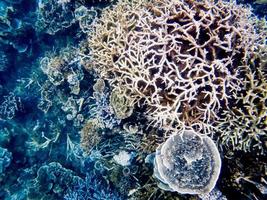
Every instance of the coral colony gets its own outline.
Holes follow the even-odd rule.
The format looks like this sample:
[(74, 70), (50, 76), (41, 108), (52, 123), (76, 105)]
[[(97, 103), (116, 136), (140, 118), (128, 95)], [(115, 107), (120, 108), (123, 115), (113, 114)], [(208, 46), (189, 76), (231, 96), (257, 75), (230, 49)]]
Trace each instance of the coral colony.
[(267, 167), (266, 163), (267, 145), (267, 27), (266, 18), (261, 18), (256, 14), (267, 15), (267, 2), (257, 1), (250, 5), (243, 1), (203, 0), (76, 0), (2, 0), (0, 6), (0, 199), (9, 200), (53, 200), (57, 199), (76, 200), (164, 200), (197, 199), (204, 200), (249, 199), (262, 200), (267, 198)]

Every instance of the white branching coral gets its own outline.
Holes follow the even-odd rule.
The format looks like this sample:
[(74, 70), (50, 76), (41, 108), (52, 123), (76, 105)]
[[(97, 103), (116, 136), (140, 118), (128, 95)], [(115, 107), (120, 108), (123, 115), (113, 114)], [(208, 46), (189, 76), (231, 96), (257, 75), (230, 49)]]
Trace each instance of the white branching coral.
[[(196, 130), (206, 133), (219, 118), (218, 114), (229, 107), (229, 102), (242, 88), (241, 70), (247, 67), (251, 55), (265, 42), (265, 38), (261, 35), (255, 26), (256, 22), (249, 8), (237, 5), (231, 2), (218, 1), (164, 0), (120, 1), (115, 7), (105, 10), (101, 18), (95, 21), (93, 32), (89, 39), (92, 61), (96, 70), (103, 78), (108, 79), (111, 85), (116, 88), (123, 86), (131, 98), (135, 98), (138, 106), (146, 105), (146, 114), (151, 123), (166, 130), (181, 128), (188, 126), (192, 127)], [(83, 55), (86, 60), (88, 55)]]
[(263, 76), (263, 74), (260, 70), (253, 73), (251, 71), (247, 73), (247, 79), (245, 83), (246, 89), (241, 95), (236, 97), (236, 102), (232, 109), (224, 112), (221, 118), (218, 126), (220, 131), (221, 144), (232, 150), (250, 151), (253, 149), (258, 149), (263, 152), (266, 147), (267, 143), (267, 82)]

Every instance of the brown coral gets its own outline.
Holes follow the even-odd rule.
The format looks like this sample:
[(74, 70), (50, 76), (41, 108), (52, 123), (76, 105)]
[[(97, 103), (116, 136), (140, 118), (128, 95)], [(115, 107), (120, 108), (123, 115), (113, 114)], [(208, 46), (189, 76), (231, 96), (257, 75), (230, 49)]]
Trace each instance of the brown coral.
[(89, 153), (92, 148), (100, 142), (101, 137), (100, 132), (104, 127), (104, 125), (97, 119), (91, 119), (87, 121), (87, 122), (84, 126), (81, 131), (81, 136), (80, 143), (85, 153)]
[(123, 119), (127, 118), (132, 115), (134, 107), (133, 104), (134, 104), (134, 100), (125, 93), (125, 91), (118, 89), (120, 88), (116, 88), (111, 92), (110, 97), (110, 105), (115, 115), (118, 119)]

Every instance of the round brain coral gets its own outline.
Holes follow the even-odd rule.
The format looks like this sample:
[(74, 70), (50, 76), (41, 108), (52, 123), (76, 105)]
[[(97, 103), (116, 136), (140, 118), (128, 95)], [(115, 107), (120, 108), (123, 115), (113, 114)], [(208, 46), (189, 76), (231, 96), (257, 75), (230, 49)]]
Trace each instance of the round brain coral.
[(252, 16), (251, 10), (231, 2), (218, 1), (164, 0), (135, 0), (133, 1), (120, 1), (116, 6), (104, 10), (102, 17), (95, 21), (93, 31), (89, 39), (89, 43), (91, 50), (90, 56), (97, 72), (105, 79), (109, 80), (112, 87), (124, 87), (131, 98), (135, 98), (138, 106), (145, 105), (147, 118), (154, 124), (166, 130), (181, 128), (185, 126), (189, 126), (203, 133), (207, 133), (215, 121), (219, 118), (218, 114), (229, 107), (229, 103), (242, 87), (242, 77), (241, 70), (247, 67), (251, 54), (261, 45), (265, 42), (255, 27), (256, 20)]

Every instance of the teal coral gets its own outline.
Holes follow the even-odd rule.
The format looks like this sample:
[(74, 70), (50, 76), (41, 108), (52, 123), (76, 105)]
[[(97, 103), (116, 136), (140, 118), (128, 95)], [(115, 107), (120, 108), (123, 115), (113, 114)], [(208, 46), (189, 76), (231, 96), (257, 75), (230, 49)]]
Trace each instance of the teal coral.
[[(7, 150), (7, 149), (0, 147), (0, 174), (4, 174), (4, 173), (6, 169), (10, 164), (12, 160), (12, 153)], [(1, 180), (1, 175), (0, 178)]]

